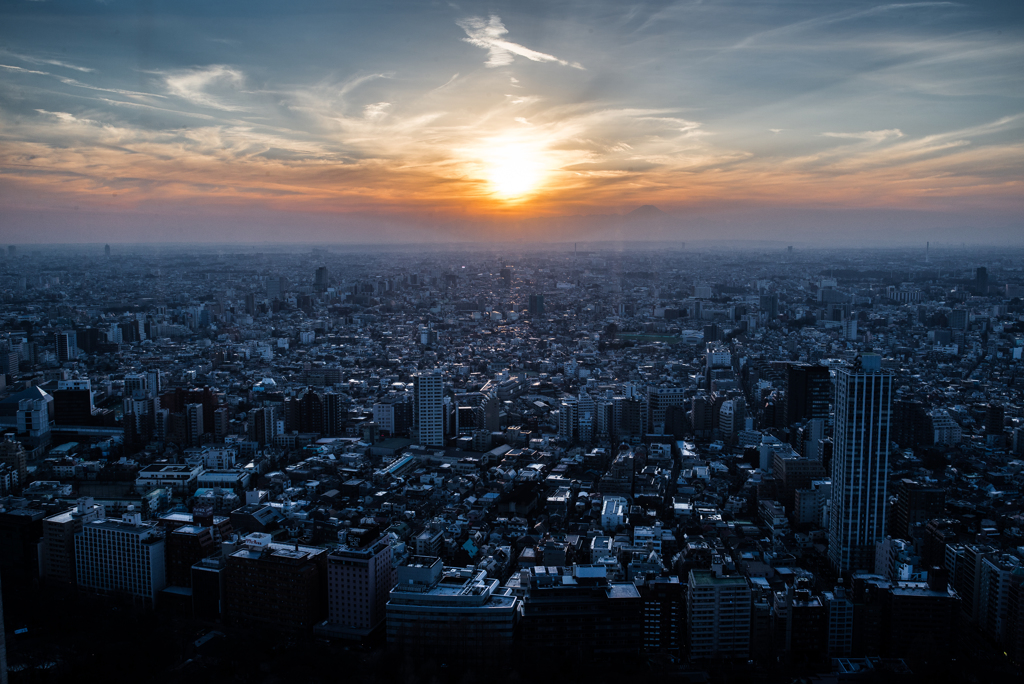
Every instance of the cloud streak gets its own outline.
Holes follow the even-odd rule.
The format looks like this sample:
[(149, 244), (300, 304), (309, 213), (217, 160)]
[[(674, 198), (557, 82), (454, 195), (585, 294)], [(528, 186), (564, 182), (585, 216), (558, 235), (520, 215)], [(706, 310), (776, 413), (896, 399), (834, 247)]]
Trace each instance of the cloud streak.
[(235, 68), (222, 65), (211, 65), (211, 66), (163, 74), (167, 89), (170, 94), (196, 105), (226, 111), (239, 111), (241, 107), (226, 103), (220, 94), (216, 94), (211, 91), (235, 91), (243, 84), (243, 74)]
[(467, 36), (463, 41), (488, 51), (489, 56), (485, 66), (492, 68), (513, 64), (514, 57), (519, 56), (535, 62), (551, 62), (583, 70), (583, 66), (577, 62), (570, 62), (546, 53), (539, 52), (505, 39), (508, 31), (498, 16), (492, 15), (487, 19), (471, 17), (457, 21), (457, 25), (465, 31)]

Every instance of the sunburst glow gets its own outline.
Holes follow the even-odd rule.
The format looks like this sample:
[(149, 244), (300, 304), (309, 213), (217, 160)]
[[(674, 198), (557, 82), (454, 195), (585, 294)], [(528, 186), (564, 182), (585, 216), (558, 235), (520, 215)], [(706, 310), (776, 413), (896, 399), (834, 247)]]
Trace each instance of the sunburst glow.
[(527, 145), (510, 143), (490, 151), (485, 160), (487, 177), (494, 195), (503, 200), (521, 200), (539, 187), (546, 173), (541, 153)]

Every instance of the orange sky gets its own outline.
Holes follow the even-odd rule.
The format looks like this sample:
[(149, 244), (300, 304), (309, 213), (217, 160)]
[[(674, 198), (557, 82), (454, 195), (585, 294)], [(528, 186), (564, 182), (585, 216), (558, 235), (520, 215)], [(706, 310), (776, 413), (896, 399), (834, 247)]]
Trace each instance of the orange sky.
[[(595, 2), (584, 16), (572, 5), (438, 8), (399, 2), (382, 11), (345, 12), (330, 4), (308, 2), (289, 14), (272, 4), (255, 3), (245, 17), (187, 2), (154, 12), (144, 33), (131, 9), (53, 6), (7, 11), (0, 55), (0, 215), (0, 227), (14, 239), (66, 240), (75, 235), (66, 227), (47, 235), (45, 217), (81, 212), (164, 226), (184, 212), (214, 240), (225, 215), (378, 216), (422, 226), (457, 221), (620, 213), (650, 203), (673, 216), (738, 208), (774, 212), (878, 210), (979, 217), (978, 229), (1021, 224), (1024, 110), (1019, 21), (1000, 20), (998, 3), (967, 7), (940, 2), (882, 5), (849, 1), (825, 8), (736, 1), (710, 8), (668, 3), (640, 9)], [(108, 239), (91, 227), (81, 239)], [(138, 239), (156, 239), (139, 228)]]

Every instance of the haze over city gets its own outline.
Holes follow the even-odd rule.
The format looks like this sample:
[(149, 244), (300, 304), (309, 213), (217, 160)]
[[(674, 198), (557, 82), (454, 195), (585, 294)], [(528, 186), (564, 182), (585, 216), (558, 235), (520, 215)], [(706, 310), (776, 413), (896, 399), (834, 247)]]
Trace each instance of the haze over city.
[(7, 2), (0, 23), (0, 233), (11, 243), (310, 241), (324, 243), (751, 240), (825, 244), (1021, 244), (1023, 68), (1021, 5), (1010, 2), (923, 2), (890, 4), (844, 0), (830, 3), (756, 2), (593, 2), (153, 3)]

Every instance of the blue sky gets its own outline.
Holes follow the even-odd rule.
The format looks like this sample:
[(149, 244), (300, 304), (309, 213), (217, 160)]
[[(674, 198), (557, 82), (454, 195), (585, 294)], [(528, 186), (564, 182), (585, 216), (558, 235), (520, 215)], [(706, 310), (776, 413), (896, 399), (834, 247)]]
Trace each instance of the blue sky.
[[(953, 239), (967, 229), (981, 241), (1021, 240), (1024, 103), (1024, 3), (998, 2), (614, 2), (17, 2), (0, 5), (0, 229), (10, 241), (331, 240), (472, 238), (475, 226), (489, 226), (488, 235), (516, 238), (530, 221), (577, 215), (616, 214), (652, 203), (705, 237), (796, 239), (857, 234), (901, 241)], [(572, 228), (586, 237), (585, 221)]]

